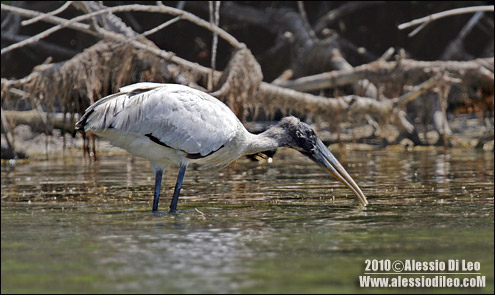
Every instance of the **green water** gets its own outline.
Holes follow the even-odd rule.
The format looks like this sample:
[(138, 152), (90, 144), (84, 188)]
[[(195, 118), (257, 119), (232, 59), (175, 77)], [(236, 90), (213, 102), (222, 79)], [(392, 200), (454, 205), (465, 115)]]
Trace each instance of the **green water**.
[[(154, 178), (148, 161), (125, 156), (104, 156), (96, 163), (75, 159), (36, 161), (12, 165), (4, 162), (1, 172), (1, 293), (8, 293), (251, 293), (431, 293), (494, 293), (494, 157), (492, 152), (465, 150), (405, 152), (386, 150), (382, 151), (350, 152), (344, 157), (336, 154), (367, 196), (371, 205), (362, 209), (350, 191), (308, 160), (296, 153), (288, 151), (278, 153), (271, 164), (241, 160), (219, 171), (187, 169), (177, 215), (166, 214), (177, 170), (169, 171), (165, 175), (159, 214), (150, 213)], [(359, 276), (365, 275), (365, 259), (391, 260), (444, 261), (455, 259), (479, 262), (487, 285), (483, 288), (364, 288), (359, 286)], [(449, 274), (449, 278), (475, 276)], [(392, 275), (372, 275), (372, 277), (396, 277)], [(415, 278), (422, 275), (403, 275)]]

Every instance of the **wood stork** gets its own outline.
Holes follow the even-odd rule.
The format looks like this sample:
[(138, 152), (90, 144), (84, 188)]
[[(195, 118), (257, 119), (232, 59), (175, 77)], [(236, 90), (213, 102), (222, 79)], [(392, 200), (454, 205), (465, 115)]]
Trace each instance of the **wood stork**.
[(152, 83), (138, 83), (120, 88), (120, 92), (102, 98), (86, 109), (85, 113), (76, 124), (76, 129), (88, 131), (107, 139), (115, 146), (122, 148), (135, 155), (150, 160), (156, 176), (153, 206), (153, 212), (158, 210), (162, 174), (171, 164), (176, 164), (180, 167), (169, 213), (176, 212), (178, 199), (186, 168), (191, 162), (211, 166), (224, 166), (244, 155), (248, 155), (283, 147), (289, 147), (297, 150), (327, 170), (350, 189), (359, 199), (364, 206), (368, 203), (362, 191), (338, 161), (316, 135), (310, 126), (294, 117), (287, 117), (261, 134), (256, 135), (249, 133), (231, 110), (219, 100), (203, 92), (183, 85)]

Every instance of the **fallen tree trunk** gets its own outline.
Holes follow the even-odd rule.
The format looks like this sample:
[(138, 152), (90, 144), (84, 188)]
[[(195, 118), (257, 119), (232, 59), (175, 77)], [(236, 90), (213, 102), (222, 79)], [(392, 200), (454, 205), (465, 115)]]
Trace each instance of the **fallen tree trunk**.
[(493, 89), (494, 81), (494, 74), (484, 66), (488, 62), (493, 68), (494, 58), (477, 59), (470, 61), (419, 61), (406, 59), (388, 62), (379, 60), (374, 62), (356, 67), (351, 70), (333, 71), (286, 81), (281, 81), (276, 85), (300, 91), (313, 91), (322, 89), (339, 87), (356, 83), (360, 80), (367, 79), (374, 82), (406, 82), (411, 85), (415, 85), (435, 75), (447, 72), (449, 76), (461, 79), (463, 85), (470, 87), (482, 87), (488, 89)]

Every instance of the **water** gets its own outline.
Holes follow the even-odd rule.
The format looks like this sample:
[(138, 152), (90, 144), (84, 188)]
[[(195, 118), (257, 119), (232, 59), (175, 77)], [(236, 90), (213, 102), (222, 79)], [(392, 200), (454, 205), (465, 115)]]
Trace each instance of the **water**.
[[(151, 214), (152, 191), (155, 179), (147, 161), (124, 155), (102, 157), (98, 163), (85, 162), (81, 159), (37, 161), (14, 165), (4, 164), (1, 171), (1, 293), (71, 293), (92, 292), (115, 293), (352, 293), (357, 292), (374, 293), (393, 292), (494, 293), (494, 174), (493, 153), (472, 150), (428, 151), (409, 152), (385, 150), (354, 152), (338, 157), (368, 197), (371, 206), (361, 209), (351, 192), (307, 159), (292, 151), (279, 152), (271, 164), (241, 160), (219, 171), (187, 169), (177, 215), (166, 214), (177, 171), (166, 171), (159, 214)], [(360, 288), (359, 279), (365, 272), (365, 259), (391, 260), (444, 261), (451, 259), (478, 261), (486, 281), (486, 288)], [(372, 277), (395, 277), (395, 275), (373, 275)], [(450, 278), (474, 276), (446, 275)]]

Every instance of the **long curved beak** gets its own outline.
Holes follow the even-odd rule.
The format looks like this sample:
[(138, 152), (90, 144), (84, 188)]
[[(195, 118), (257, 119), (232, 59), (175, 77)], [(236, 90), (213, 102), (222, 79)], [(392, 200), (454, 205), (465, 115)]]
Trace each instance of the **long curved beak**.
[(315, 148), (313, 152), (310, 157), (314, 161), (318, 164), (322, 166), (331, 174), (348, 187), (358, 198), (365, 207), (368, 203), (368, 202), (365, 196), (359, 187), (348, 173), (331, 152), (327, 148), (320, 139), (317, 139)]

